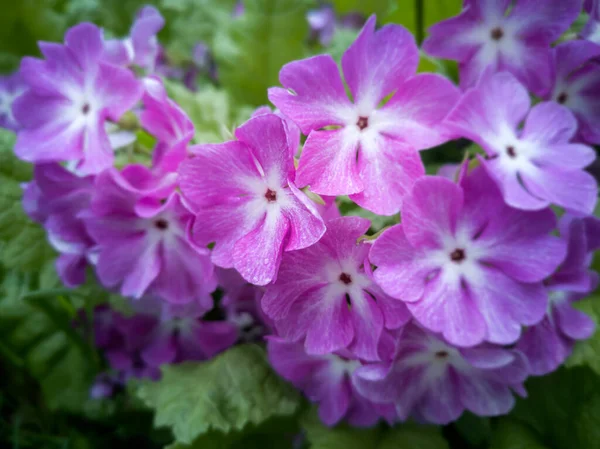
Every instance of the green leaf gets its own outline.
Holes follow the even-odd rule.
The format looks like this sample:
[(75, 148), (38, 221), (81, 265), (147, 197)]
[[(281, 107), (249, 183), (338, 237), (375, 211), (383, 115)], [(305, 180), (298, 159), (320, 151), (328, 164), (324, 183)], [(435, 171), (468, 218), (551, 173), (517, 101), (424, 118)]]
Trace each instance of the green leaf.
[(190, 444), (199, 436), (212, 430), (225, 433), (242, 430), (247, 424), (259, 424), (272, 417), (293, 414), (299, 406), (300, 400), (299, 394), (272, 371), (261, 348), (255, 345), (242, 345), (231, 349), (209, 361), (201, 363), (186, 363), (174, 366), (164, 366), (162, 379), (157, 382), (144, 384), (140, 389), (138, 394), (145, 403), (156, 411), (155, 426), (170, 426), (178, 442)]
[(308, 33), (308, 25), (305, 15), (312, 2), (305, 0), (245, 0), (244, 5), (245, 9), (243, 14), (234, 20), (228, 21), (219, 29), (214, 41), (213, 52), (219, 68), (219, 78), (223, 85), (237, 101), (257, 106), (267, 103), (267, 87), (279, 85), (278, 74), (282, 66), (287, 62), (304, 57), (307, 50), (305, 44)]
[(586, 367), (562, 368), (548, 376), (528, 380), (526, 386), (528, 393), (528, 398), (519, 400), (511, 416), (530, 426), (540, 437), (540, 441), (555, 449), (569, 449), (578, 448), (595, 449), (600, 448), (600, 428), (598, 424), (600, 417), (600, 379), (593, 371)]
[(418, 28), (417, 19), (417, 3), (420, 2), (423, 6), (423, 27), (425, 31), (431, 26), (441, 21), (459, 14), (462, 9), (463, 0), (396, 0), (386, 16), (381, 18), (383, 23), (394, 23), (402, 25), (415, 34)]
[(503, 418), (494, 429), (492, 443), (490, 449), (549, 449), (548, 447), (540, 443), (538, 437), (533, 430), (529, 428), (525, 425), (511, 419)]
[(251, 116), (253, 109), (246, 106), (236, 107), (232, 104), (230, 96), (223, 89), (219, 89), (212, 86), (204, 86), (196, 93), (190, 91), (182, 85), (171, 82), (165, 82), (170, 97), (187, 113), (196, 127), (195, 143), (217, 143), (232, 139), (233, 130)]
[(368, 17), (372, 14), (377, 14), (378, 17), (382, 17), (389, 13), (394, 3), (392, 0), (372, 0), (368, 1), (360, 0), (333, 0), (333, 4), (335, 11), (339, 14), (345, 14), (353, 12), (358, 12)]
[(587, 314), (594, 319), (596, 326), (595, 334), (587, 340), (577, 342), (575, 346), (572, 354), (565, 364), (567, 367), (586, 365), (593, 369), (596, 373), (600, 375), (600, 296), (595, 295), (575, 303), (575, 307)]
[(398, 223), (398, 215), (386, 216), (378, 215), (365, 209), (361, 208), (344, 195), (337, 198), (338, 207), (342, 216), (358, 216), (369, 219), (371, 222), (370, 230), (372, 233), (376, 233), (384, 228)]
[(410, 449), (414, 448), (423, 449), (449, 449), (449, 445), (441, 434), (441, 430), (439, 427), (418, 425), (414, 424), (401, 424), (387, 432), (383, 438), (377, 449)]
[(72, 325), (73, 313), (66, 297), (48, 292), (29, 299), (23, 297), (32, 290), (37, 290), (44, 281), (41, 276), (11, 271), (0, 273), (0, 341), (18, 355), (20, 362), (39, 382), (47, 404), (50, 409), (81, 410), (89, 396), (89, 388), (97, 369), (97, 360), (92, 347)]
[(469, 412), (464, 412), (458, 420), (454, 422), (454, 426), (460, 435), (471, 444), (475, 446), (482, 445), (490, 439), (491, 431), (490, 422), (489, 418), (481, 417), (475, 415)]

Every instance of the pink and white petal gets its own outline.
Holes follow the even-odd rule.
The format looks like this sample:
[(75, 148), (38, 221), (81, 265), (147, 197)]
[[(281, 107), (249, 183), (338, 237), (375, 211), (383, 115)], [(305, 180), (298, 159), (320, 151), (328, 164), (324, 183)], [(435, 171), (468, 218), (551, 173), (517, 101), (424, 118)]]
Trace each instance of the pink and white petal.
[(284, 88), (273, 87), (268, 90), (269, 100), (286, 116), (295, 122), (306, 136), (312, 131), (331, 125), (344, 125), (352, 114), (353, 108), (346, 94), (339, 71), (338, 66), (330, 55), (320, 55), (298, 61), (294, 61), (284, 65), (279, 74), (279, 79)]
[(79, 254), (61, 254), (56, 260), (55, 265), (57, 273), (62, 281), (67, 287), (72, 288), (76, 287), (84, 283), (86, 277), (87, 259), (83, 256)]
[(521, 31), (520, 35), (531, 39), (535, 37), (540, 43), (542, 42), (548, 45), (559, 38), (562, 33), (566, 31), (575, 20), (581, 11), (581, 1), (548, 0), (542, 3), (535, 0), (519, 0), (511, 11), (510, 16), (511, 21), (520, 27)]
[(345, 78), (359, 111), (363, 108), (370, 113), (377, 106), (382, 99), (397, 89), (406, 79), (415, 74), (419, 59), (418, 50), (414, 38), (411, 33), (402, 26), (389, 24), (375, 32), (376, 18), (373, 14), (369, 19), (356, 39), (346, 51), (342, 57), (342, 65)]
[(565, 107), (553, 102), (544, 102), (538, 104), (531, 109), (528, 115), (523, 129), (521, 135), (521, 139), (543, 148), (558, 144), (566, 144), (575, 135), (577, 128), (577, 122), (571, 111)]
[(380, 215), (392, 215), (399, 212), (404, 198), (408, 195), (416, 180), (425, 175), (425, 170), (420, 155), (413, 148), (402, 142), (377, 134), (372, 135), (361, 138), (361, 143), (358, 160), (358, 167), (364, 188), (362, 192), (350, 195), (350, 199), (362, 207)]
[(318, 243), (327, 249), (326, 250), (334, 260), (346, 260), (350, 258), (358, 262), (362, 262), (366, 256), (361, 253), (368, 251), (368, 246), (358, 243), (358, 239), (366, 233), (370, 226), (370, 221), (365, 218), (352, 216), (336, 218), (327, 222), (327, 232)]
[(547, 43), (541, 44), (538, 42), (530, 42), (524, 43), (520, 42), (508, 51), (500, 51), (498, 63), (498, 71), (504, 71), (509, 72), (515, 76), (519, 81), (533, 93), (539, 97), (545, 97), (550, 93), (552, 86), (551, 80), (552, 74), (552, 58), (550, 49)]
[(423, 395), (416, 405), (416, 416), (426, 421), (435, 424), (447, 424), (457, 419), (462, 413), (465, 406), (461, 403), (458, 386), (461, 382), (457, 379), (458, 375), (451, 369), (444, 375), (439, 376), (429, 383)]
[(539, 198), (542, 198), (552, 203), (563, 207), (571, 211), (591, 215), (597, 202), (598, 188), (597, 182), (592, 175), (582, 170), (564, 170), (552, 167), (537, 168), (537, 167), (522, 175), (523, 181), (530, 192)]
[(318, 131), (311, 132), (306, 141), (299, 161), (298, 170), (296, 174), (296, 185), (303, 187), (309, 185), (312, 191), (319, 194), (334, 196), (358, 193), (364, 189), (364, 185), (359, 173), (358, 167), (356, 162), (359, 142), (359, 135), (356, 127), (352, 126), (336, 130)]
[(461, 402), (468, 410), (481, 416), (496, 416), (508, 413), (514, 406), (515, 400), (509, 386), (488, 380), (475, 374), (471, 375), (466, 374), (461, 376), (458, 386)]
[(281, 214), (288, 219), (290, 227), (285, 250), (289, 251), (301, 249), (311, 246), (315, 243), (322, 237), (326, 230), (326, 226), (311, 202), (304, 193), (300, 191), (290, 183), (288, 186), (291, 194), (288, 194), (285, 202), (282, 206)]
[(104, 41), (104, 52), (102, 58), (103, 61), (113, 65), (122, 66), (128, 66), (132, 61), (132, 55), (130, 50), (126, 41), (118, 39), (109, 39)]
[(367, 289), (375, 298), (384, 317), (385, 325), (385, 329), (396, 329), (408, 323), (412, 317), (410, 312), (404, 303), (387, 295), (375, 284)]
[(236, 242), (234, 246), (233, 255), (234, 266), (246, 281), (256, 285), (265, 285), (276, 279), (282, 256), (285, 239), (290, 227), (289, 222), (277, 211), (269, 209), (263, 220), (259, 221), (255, 228)]
[(522, 325), (530, 326), (538, 323), (544, 317), (548, 302), (548, 296), (546, 290), (541, 283), (526, 284), (515, 281), (501, 272), (490, 267), (485, 267), (479, 271), (479, 278), (468, 279), (470, 292), (476, 306), (484, 320), (487, 328), (486, 341), (498, 344), (512, 344), (520, 337)]
[(440, 248), (447, 236), (453, 235), (456, 230), (457, 221), (464, 202), (463, 190), (455, 183), (445, 178), (429, 176), (425, 176), (415, 182), (411, 193), (405, 197), (402, 209), (403, 228), (406, 238), (414, 247), (433, 248)]
[(514, 361), (515, 357), (511, 352), (499, 347), (483, 344), (476, 347), (468, 348), (462, 348), (460, 352), (463, 358), (468, 361), (469, 364), (476, 368), (487, 370), (494, 370), (508, 365)]
[(408, 308), (419, 323), (431, 331), (443, 333), (445, 339), (454, 346), (467, 347), (474, 346), (482, 342), (486, 336), (486, 323), (482, 314), (477, 306), (477, 300), (463, 287), (458, 282), (445, 281), (443, 273), (427, 284), (422, 299), (416, 302), (407, 303)]
[(366, 361), (376, 361), (380, 360), (378, 349), (379, 342), (384, 326), (384, 318), (379, 305), (367, 292), (361, 292), (363, 298), (358, 298), (354, 295), (350, 295), (351, 299), (351, 316), (354, 329), (354, 339), (349, 346), (349, 350), (357, 357)]
[(324, 396), (319, 399), (319, 416), (323, 423), (328, 426), (332, 426), (338, 423), (344, 416), (349, 408), (352, 395), (349, 379), (343, 378), (336, 382), (330, 382)]
[(503, 128), (507, 127), (513, 131), (525, 117), (530, 107), (530, 98), (527, 90), (512, 74), (503, 72), (494, 75), (483, 81), (480, 85), (464, 94), (456, 106), (448, 115), (447, 122), (451, 129), (474, 141), (485, 145), (488, 141), (493, 142), (497, 136), (503, 132)]
[(59, 43), (43, 42), (39, 42), (38, 45), (46, 60), (38, 66), (43, 74), (45, 68), (52, 71), (54, 79), (49, 85), (40, 86), (40, 82), (49, 81), (51, 80), (30, 79), (40, 74), (20, 72), (22, 77), (27, 78), (29, 86), (33, 88), (37, 93), (46, 94), (53, 91), (59, 92), (68, 97), (77, 90), (82, 88), (84, 84), (84, 78), (86, 74), (78, 65), (73, 53), (65, 46)]
[[(424, 41), (421, 48), (428, 54), (436, 57), (461, 61), (468, 60), (482, 43), (479, 39), (471, 37), (481, 21), (479, 21), (481, 14), (477, 7), (477, 3), (473, 3), (468, 9), (464, 10), (461, 14), (435, 24), (428, 29), (428, 36)], [(502, 2), (495, 2), (501, 7)]]
[(570, 170), (575, 170), (587, 167), (596, 159), (596, 153), (592, 147), (583, 144), (575, 143), (563, 143), (563, 144), (544, 146), (544, 152), (533, 160), (541, 165), (550, 166)]
[(235, 135), (237, 139), (247, 145), (267, 178), (275, 177), (282, 184), (294, 173), (294, 164), (293, 159), (296, 148), (289, 148), (287, 136), (283, 120), (274, 114), (265, 114), (250, 119), (235, 130)]
[[(142, 251), (138, 253), (138, 259), (128, 269), (124, 276), (124, 281), (120, 290), (121, 294), (126, 297), (132, 297), (138, 299), (142, 297), (148, 290), (151, 285), (159, 275), (161, 270), (164, 266), (164, 258), (161, 258), (158, 248), (147, 241)], [(126, 248), (120, 247), (122, 252), (126, 251)]]
[(306, 353), (302, 344), (290, 342), (278, 337), (266, 336), (268, 357), (271, 364), (280, 375), (298, 387), (305, 387), (306, 379), (312, 377), (315, 372), (327, 367), (328, 363), (324, 358), (311, 356)]
[(179, 178), (181, 190), (186, 198), (195, 206), (210, 205), (227, 199), (249, 194), (251, 190), (248, 183), (260, 177), (249, 150), (245, 144), (235, 141), (219, 144), (210, 144), (195, 146), (194, 151), (194, 157), (183, 161), (179, 169)]
[(118, 121), (123, 114), (135, 106), (142, 96), (144, 91), (143, 84), (136, 79), (134, 74), (128, 70), (124, 68), (107, 64), (101, 63), (98, 70), (98, 75), (96, 79), (94, 95), (97, 96), (97, 100), (106, 108), (106, 114), (114, 121)]
[(592, 42), (579, 39), (578, 40), (566, 41), (559, 44), (553, 49), (553, 54), (555, 74), (557, 80), (566, 80), (573, 72), (581, 67), (585, 63), (595, 58), (600, 57), (600, 46)]
[(85, 130), (81, 125), (76, 122), (72, 122), (68, 123), (64, 122), (51, 122), (44, 126), (38, 128), (26, 129), (21, 129), (18, 133), (14, 149), (15, 153), (19, 158), (29, 162), (54, 162), (70, 160), (79, 160), (82, 156), (82, 148)]
[(409, 79), (400, 86), (398, 90), (386, 105), (375, 113), (373, 117), (375, 125), (380, 132), (403, 142), (414, 149), (420, 150), (439, 145), (448, 139), (440, 124), (447, 114), (457, 103), (460, 97), (460, 91), (447, 79), (437, 74), (420, 74)]
[(97, 69), (97, 65), (102, 56), (104, 50), (103, 43), (103, 34), (101, 29), (90, 23), (81, 23), (68, 30), (65, 35), (65, 44), (73, 53), (83, 71), (88, 72), (95, 73)]
[(572, 339), (577, 340), (582, 340), (590, 338), (593, 334), (595, 329), (595, 323), (587, 314), (574, 308), (570, 302), (566, 301), (555, 305), (553, 315), (557, 326), (563, 334)]
[(538, 376), (547, 374), (557, 369), (566, 359), (572, 350), (573, 344), (559, 335), (557, 330), (546, 316), (540, 323), (525, 330), (517, 345), (517, 349), (523, 353), (527, 358), (531, 374)]

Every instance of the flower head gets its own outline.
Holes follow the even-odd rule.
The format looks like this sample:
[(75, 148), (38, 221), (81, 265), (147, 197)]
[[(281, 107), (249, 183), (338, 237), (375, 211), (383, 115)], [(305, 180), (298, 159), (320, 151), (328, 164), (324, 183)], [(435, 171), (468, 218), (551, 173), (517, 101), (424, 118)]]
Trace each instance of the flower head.
[(332, 426), (344, 419), (351, 425), (363, 427), (374, 425), (381, 417), (392, 423), (395, 419), (394, 407), (390, 405), (381, 405), (373, 403), (356, 391), (354, 384), (354, 374), (361, 365), (360, 360), (352, 359), (349, 353), (321, 355), (308, 355), (302, 344), (287, 341), (274, 337), (270, 337), (267, 344), (269, 360), (279, 374), (298, 388), (312, 401), (319, 404), (319, 416), (325, 425)]
[(356, 370), (354, 383), (359, 393), (377, 404), (394, 404), (399, 420), (406, 420), (410, 415), (419, 420), (436, 424), (446, 424), (457, 419), (465, 409), (482, 416), (495, 416), (508, 413), (516, 403), (512, 391), (523, 392), (522, 384), (528, 375), (528, 368), (526, 358), (517, 351), (486, 344), (472, 348), (455, 348), (436, 335), (426, 331), (415, 324), (408, 324), (398, 340), (397, 352), (394, 361), (362, 366)]
[(12, 112), (12, 106), (15, 100), (26, 90), (26, 86), (19, 72), (18, 71), (8, 76), (0, 76), (0, 128), (10, 129), (8, 130), (18, 131), (20, 127)]
[(584, 4), (584, 8), (589, 15), (589, 19), (581, 33), (582, 37), (587, 40), (595, 44), (600, 44), (600, 1), (596, 0), (585, 0)]
[(272, 113), (252, 118), (236, 130), (235, 134), (238, 140), (217, 144), (209, 144), (192, 147), (193, 157), (184, 161), (179, 170), (181, 190), (194, 209), (196, 217), (193, 229), (193, 237), (198, 244), (205, 245), (215, 242), (211, 256), (214, 263), (224, 268), (234, 267), (247, 281), (257, 285), (265, 285), (275, 279), (283, 252), (304, 248), (316, 242), (325, 231), (325, 225), (307, 196), (295, 187), (293, 156), (299, 142), (291, 142), (283, 121)]
[(518, 78), (527, 88), (539, 96), (549, 91), (551, 70), (550, 61), (551, 43), (558, 39), (577, 17), (580, 11), (580, 1), (549, 0), (518, 0), (514, 2), (507, 0), (473, 0), (465, 2), (466, 6), (460, 15), (441, 22), (430, 28), (430, 36), (423, 42), (423, 49), (432, 56), (459, 61), (461, 86), (465, 88), (474, 87), (483, 74), (491, 74), (501, 71), (508, 71)]
[[(411, 34), (401, 26), (388, 25), (375, 32), (375, 17), (371, 17), (356, 40), (343, 55), (342, 62), (344, 75), (354, 100), (353, 104), (348, 98), (336, 64), (330, 55), (322, 55), (286, 64), (280, 72), (280, 80), (284, 88), (269, 88), (269, 98), (282, 113), (292, 119), (308, 137), (300, 157), (297, 178), (298, 186), (310, 185), (312, 191), (326, 195), (350, 195), (353, 201), (377, 214), (390, 215), (398, 212), (402, 199), (417, 178), (425, 173), (417, 150), (428, 148), (447, 140), (439, 123), (458, 99), (458, 90), (446, 79), (438, 75), (422, 74), (414, 77), (419, 59), (417, 47)], [(384, 106), (379, 108), (380, 102), (389, 98)]]
[[(448, 117), (448, 127), (481, 145), (487, 156), (479, 160), (499, 186), (506, 201), (510, 206), (523, 209), (536, 210), (555, 204), (573, 211), (588, 214), (592, 212), (597, 199), (597, 184), (593, 177), (582, 169), (596, 159), (593, 149), (581, 144), (571, 143), (577, 129), (577, 121), (569, 109), (553, 102), (543, 102), (532, 107), (528, 91), (510, 73), (499, 73), (481, 83), (478, 87), (468, 91)], [(520, 128), (522, 120), (525, 124)]]
[(143, 88), (129, 70), (102, 62), (103, 39), (101, 30), (92, 24), (84, 23), (71, 28), (65, 35), (65, 45), (42, 42), (39, 45), (45, 60), (27, 57), (22, 60), (20, 72), (28, 90), (13, 103), (13, 114), (21, 126), (15, 146), (17, 156), (29, 162), (56, 162), (69, 161), (74, 165), (78, 173), (84, 175), (97, 173), (113, 165), (113, 152), (105, 128), (108, 119), (116, 121), (139, 100)]
[(307, 353), (313, 355), (327, 354), (347, 348), (357, 357), (368, 360), (379, 360), (381, 356), (380, 345), (385, 328), (394, 329), (409, 321), (410, 315), (402, 303), (386, 295), (373, 281), (367, 256), (370, 248), (370, 243), (356, 241), (369, 229), (370, 221), (359, 217), (344, 217), (327, 222), (327, 231), (319, 242), (308, 248), (284, 254), (277, 281), (267, 287), (262, 302), (263, 311), (275, 322), (276, 329), (282, 337), (295, 341), (304, 339)]
[(119, 172), (115, 169), (110, 169), (98, 175), (89, 213), (86, 219), (87, 228), (97, 243), (98, 259), (96, 268), (98, 277), (107, 288), (120, 287), (121, 295), (139, 298), (146, 294), (154, 294), (174, 303), (184, 303), (198, 301), (206, 311), (212, 307), (211, 293), (217, 285), (207, 249), (197, 247), (190, 242), (187, 235), (193, 216), (184, 204), (173, 183), (163, 183), (145, 167), (132, 165)]
[(544, 315), (547, 304), (547, 294), (542, 281), (554, 271), (565, 256), (565, 243), (550, 234), (556, 224), (553, 212), (549, 209), (533, 212), (523, 211), (507, 206), (496, 188), (483, 169), (479, 168), (469, 175), (458, 185), (445, 178), (425, 177), (416, 182), (412, 192), (406, 199), (402, 211), (402, 223), (385, 231), (375, 242), (370, 253), (371, 262), (377, 266), (373, 276), (386, 293), (405, 302), (416, 320), (431, 331), (441, 333), (449, 343), (459, 346), (473, 346), (485, 341), (500, 344), (514, 343), (520, 335), (522, 325), (532, 325), (538, 323)]

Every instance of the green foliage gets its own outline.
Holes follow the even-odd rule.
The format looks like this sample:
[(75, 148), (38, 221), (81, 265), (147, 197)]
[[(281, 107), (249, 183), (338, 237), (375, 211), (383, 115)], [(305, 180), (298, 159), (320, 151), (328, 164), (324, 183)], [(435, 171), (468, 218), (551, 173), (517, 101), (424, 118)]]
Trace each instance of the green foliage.
[(587, 340), (577, 342), (571, 357), (567, 360), (566, 365), (570, 367), (575, 366), (586, 365), (593, 369), (596, 373), (600, 375), (600, 296), (595, 295), (575, 303), (575, 307), (581, 310), (594, 319), (596, 326), (595, 334), (591, 338)]
[(369, 219), (371, 222), (370, 230), (373, 234), (378, 232), (387, 226), (393, 225), (399, 222), (398, 215), (386, 216), (378, 215), (370, 211), (361, 208), (355, 203), (345, 196), (339, 196), (336, 201), (341, 214), (344, 216), (358, 216)]
[(549, 449), (547, 446), (543, 445), (539, 442), (538, 437), (532, 430), (525, 425), (516, 421), (504, 417), (499, 423), (494, 430), (492, 444), (490, 449)]
[(392, 0), (373, 0), (369, 1), (357, 0), (333, 0), (333, 5), (336, 12), (340, 14), (345, 14), (353, 12), (358, 12), (368, 16), (372, 14), (377, 14), (378, 17), (383, 17), (390, 12), (391, 9), (394, 8)]
[(219, 69), (219, 78), (223, 85), (231, 94), (235, 101), (257, 106), (267, 103), (267, 88), (279, 84), (278, 73), (284, 64), (295, 59), (301, 59), (305, 54), (305, 40), (308, 34), (308, 25), (305, 15), (312, 3), (310, 0), (246, 0), (244, 4), (245, 10), (242, 15), (223, 24), (215, 36), (213, 50)]
[(170, 426), (178, 442), (190, 444), (198, 437), (210, 431), (217, 431), (225, 433), (242, 430), (246, 425), (252, 424), (257, 425), (272, 417), (294, 414), (300, 403), (298, 393), (275, 374), (268, 364), (263, 350), (256, 345), (242, 345), (229, 350), (210, 361), (202, 363), (186, 363), (174, 366), (166, 366), (163, 371), (163, 378), (157, 382), (144, 384), (139, 391), (140, 398), (149, 406), (155, 410), (155, 426)]

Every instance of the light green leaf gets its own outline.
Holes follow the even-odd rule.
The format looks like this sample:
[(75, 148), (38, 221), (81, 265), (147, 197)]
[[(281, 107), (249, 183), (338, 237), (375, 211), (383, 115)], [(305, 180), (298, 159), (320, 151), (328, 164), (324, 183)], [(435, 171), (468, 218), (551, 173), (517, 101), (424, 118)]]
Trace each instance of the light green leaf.
[(572, 354), (565, 364), (567, 367), (586, 365), (593, 369), (596, 373), (600, 375), (600, 296), (595, 295), (578, 302), (573, 305), (577, 308), (593, 318), (596, 324), (596, 329), (595, 333), (590, 339), (582, 341), (578, 341), (575, 346)]
[(213, 52), (219, 68), (219, 79), (235, 100), (257, 106), (267, 103), (267, 87), (279, 85), (278, 74), (282, 66), (287, 62), (304, 57), (306, 52), (305, 43), (308, 33), (308, 24), (305, 16), (312, 2), (305, 0), (245, 0), (244, 5), (245, 9), (243, 14), (235, 19), (227, 22), (219, 29), (214, 41)]
[(516, 421), (504, 417), (495, 428), (493, 433), (492, 442), (490, 449), (550, 449), (540, 443), (538, 437), (533, 430), (529, 428), (525, 425)]
[(390, 12), (394, 2), (391, 0), (372, 0), (368, 1), (360, 0), (333, 0), (333, 4), (335, 11), (339, 14), (345, 14), (353, 12), (358, 12), (368, 17), (372, 14), (375, 14), (379, 17), (383, 17)]
[(209, 361), (201, 363), (186, 363), (174, 366), (165, 366), (161, 381), (144, 384), (139, 391), (139, 396), (145, 403), (156, 411), (155, 426), (170, 426), (178, 442), (190, 444), (199, 436), (210, 431), (219, 431), (225, 433), (242, 430), (248, 424), (259, 424), (272, 417), (294, 414), (300, 402), (299, 394), (273, 372), (268, 363), (263, 349), (255, 345), (242, 345), (231, 349)]

